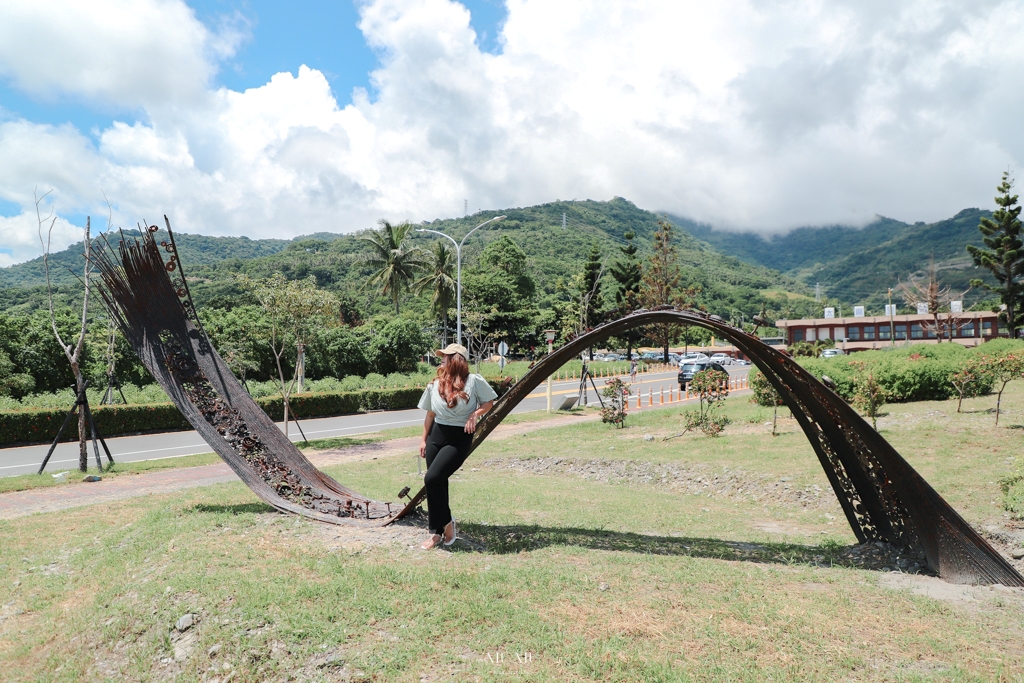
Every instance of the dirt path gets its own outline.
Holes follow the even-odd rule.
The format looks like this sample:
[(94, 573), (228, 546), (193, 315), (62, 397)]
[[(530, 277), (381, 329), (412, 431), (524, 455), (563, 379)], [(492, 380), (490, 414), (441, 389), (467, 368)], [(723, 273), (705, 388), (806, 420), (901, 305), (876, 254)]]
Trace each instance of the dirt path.
[[(98, 482), (73, 486), (59, 486), (0, 494), (0, 520), (56, 511), (135, 497), (155, 495), (239, 480), (224, 462), (217, 464), (137, 474), (125, 474)], [(418, 449), (419, 437), (407, 437), (364, 445), (314, 452), (308, 455), (311, 462), (319, 468), (337, 464), (408, 455)], [(558, 416), (548, 420), (498, 426), (488, 439), (501, 440), (532, 431), (595, 420), (598, 416), (574, 416)]]

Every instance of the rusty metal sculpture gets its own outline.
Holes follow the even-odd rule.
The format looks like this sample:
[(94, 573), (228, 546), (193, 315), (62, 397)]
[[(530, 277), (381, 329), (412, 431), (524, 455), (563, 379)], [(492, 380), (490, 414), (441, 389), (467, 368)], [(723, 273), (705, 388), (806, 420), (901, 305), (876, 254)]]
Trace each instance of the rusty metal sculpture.
[[(474, 450), (514, 407), (553, 372), (594, 344), (635, 328), (658, 323), (671, 323), (705, 328), (729, 340), (763, 372), (788, 406), (811, 443), (859, 542), (882, 541), (923, 554), (929, 566), (942, 578), (955, 583), (998, 583), (1010, 586), (1024, 586), (1024, 578), (967, 523), (867, 422), (840, 397), (789, 357), (716, 316), (666, 307), (662, 310), (639, 311), (580, 335), (535, 364), (532, 370), (496, 401), (493, 409), (478, 426), (471, 445)], [(399, 518), (411, 511), (423, 498), (423, 490), (395, 517)]]
[[(344, 487), (317, 470), (280, 431), (238, 383), (207, 339), (192, 303), (168, 221), (168, 239), (157, 245), (154, 225), (138, 240), (121, 239), (118, 259), (110, 253), (100, 258), (101, 294), (110, 312), (142, 361), (193, 426), (260, 498), (278, 509), (333, 523), (388, 524), (410, 513), (424, 497), (423, 489), (403, 507), (370, 499)], [(884, 438), (868, 425), (847, 403), (790, 358), (716, 316), (669, 308), (635, 313), (578, 336), (541, 360), (499, 399), (473, 435), (472, 450), (479, 446), (508, 413), (549, 375), (590, 346), (634, 328), (659, 323), (691, 325), (708, 329), (727, 339), (753, 361), (779, 393), (809, 439), (859, 542), (882, 541), (923, 554), (929, 567), (946, 580), (959, 583), (996, 583), (1024, 587), (1024, 579), (942, 499)], [(161, 256), (161, 246), (170, 255), (166, 263)]]
[[(156, 243), (157, 226), (148, 226), (140, 240), (122, 237), (115, 256), (113, 248), (100, 254), (97, 265), (101, 275), (100, 295), (119, 328), (132, 345), (139, 358), (194, 428), (260, 498), (278, 509), (333, 523), (379, 524), (391, 519), (398, 506), (369, 499), (337, 483), (310, 463), (240, 385), (206, 337), (192, 301), (168, 220), (166, 240)], [(165, 263), (161, 248), (170, 255)]]

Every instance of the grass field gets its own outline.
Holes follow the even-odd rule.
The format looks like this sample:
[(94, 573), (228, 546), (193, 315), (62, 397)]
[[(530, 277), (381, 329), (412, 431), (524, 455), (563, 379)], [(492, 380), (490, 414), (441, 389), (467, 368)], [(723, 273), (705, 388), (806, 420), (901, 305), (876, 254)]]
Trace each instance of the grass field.
[[(273, 513), (238, 482), (0, 522), (0, 680), (365, 681), (791, 681), (1024, 680), (1024, 594), (1018, 589), (952, 586), (932, 577), (862, 568), (849, 546), (855, 542), (809, 446), (792, 419), (781, 419), (777, 438), (764, 425), (771, 414), (736, 397), (726, 408), (733, 422), (719, 439), (689, 435), (664, 441), (679, 431), (679, 408), (630, 415), (624, 431), (591, 422), (533, 432), (485, 444), (452, 481), (453, 504), (463, 538), (449, 551), (424, 552), (415, 548), (425, 533), (413, 524), (382, 531), (331, 527)], [(1024, 389), (1011, 384), (1000, 428), (993, 428), (993, 396), (966, 401), (962, 415), (951, 401), (888, 406), (878, 424), (884, 436), (975, 526), (1000, 539), (1014, 538), (1017, 523), (1003, 510), (999, 479), (1018, 470), (1024, 423)], [(397, 457), (328, 468), (330, 474), (372, 496), (393, 499), (398, 487), (417, 484), (411, 458)]]

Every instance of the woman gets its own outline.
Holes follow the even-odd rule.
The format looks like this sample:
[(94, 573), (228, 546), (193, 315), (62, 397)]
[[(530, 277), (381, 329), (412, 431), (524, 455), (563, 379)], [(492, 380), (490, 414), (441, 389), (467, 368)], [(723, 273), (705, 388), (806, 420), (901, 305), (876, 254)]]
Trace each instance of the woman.
[(456, 539), (455, 521), (449, 508), (448, 479), (466, 461), (478, 420), (490, 410), (497, 395), (484, 378), (479, 375), (469, 373), (467, 348), (458, 344), (451, 344), (439, 352), (443, 357), (436, 379), (428, 385), (417, 406), (427, 411), (419, 456), (426, 458), (427, 470), (424, 478), (428, 507), (428, 524), (432, 536), (420, 546), (427, 551), (442, 543), (449, 547)]

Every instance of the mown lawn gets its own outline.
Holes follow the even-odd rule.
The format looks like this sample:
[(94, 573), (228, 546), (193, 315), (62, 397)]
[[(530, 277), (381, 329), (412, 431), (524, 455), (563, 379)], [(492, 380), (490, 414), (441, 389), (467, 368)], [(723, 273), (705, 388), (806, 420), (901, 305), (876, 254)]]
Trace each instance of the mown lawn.
[[(623, 431), (592, 422), (542, 430), (484, 445), (452, 482), (453, 506), (464, 536), (450, 551), (422, 552), (414, 547), (424, 533), (413, 525), (372, 531), (325, 526), (273, 513), (238, 482), (0, 522), (0, 681), (140, 680), (224, 681), (309, 680), (655, 681), (1024, 680), (1024, 597), (1019, 590), (952, 587), (936, 579), (846, 567), (840, 557), (853, 539), (810, 448), (792, 419), (781, 419), (777, 438), (763, 425), (771, 416), (737, 397), (726, 408), (733, 421), (721, 438), (687, 436), (664, 441), (679, 431), (679, 407), (630, 416)], [(955, 401), (888, 406), (879, 428), (943, 495), (977, 527), (1013, 524), (1002, 508), (998, 479), (1017, 469), (1024, 421), (1024, 389), (1012, 385), (1003, 403), (1011, 409), (994, 429), (990, 397), (965, 402), (965, 414), (955, 414)], [(400, 487), (417, 483), (410, 458), (399, 457), (330, 468), (330, 474), (368, 494), (392, 500)], [(195, 623), (183, 631), (174, 626), (187, 613)]]

